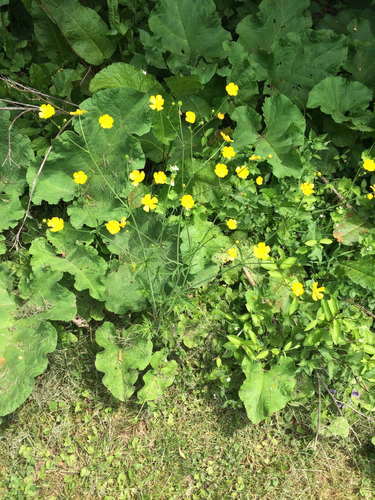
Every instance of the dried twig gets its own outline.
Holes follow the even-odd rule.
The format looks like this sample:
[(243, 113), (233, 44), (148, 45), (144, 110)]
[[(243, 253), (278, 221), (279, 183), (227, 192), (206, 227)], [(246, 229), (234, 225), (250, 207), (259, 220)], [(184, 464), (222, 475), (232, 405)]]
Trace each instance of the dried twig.
[(249, 270), (245, 267), (243, 267), (243, 270), (248, 280), (253, 287), (257, 286)]
[(366, 309), (362, 306), (358, 304), (353, 303), (348, 300), (344, 298), (340, 298), (345, 301), (351, 305), (361, 310), (371, 317), (375, 319), (375, 315)]

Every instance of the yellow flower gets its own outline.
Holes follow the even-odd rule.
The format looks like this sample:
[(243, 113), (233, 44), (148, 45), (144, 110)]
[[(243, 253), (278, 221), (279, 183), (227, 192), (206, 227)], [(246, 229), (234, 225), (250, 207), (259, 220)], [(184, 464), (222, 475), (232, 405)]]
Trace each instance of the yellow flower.
[(233, 261), (234, 260), (237, 258), (237, 250), (236, 248), (232, 248), (227, 251), (227, 255), (229, 256), (229, 260)]
[(145, 175), (144, 171), (134, 170), (129, 175), (130, 179), (133, 181), (131, 185), (138, 186), (138, 184), (144, 180), (145, 176)]
[(307, 196), (313, 194), (314, 192), (314, 184), (308, 183), (302, 183), (301, 186), (301, 190), (303, 193), (303, 194)]
[(317, 175), (318, 175), (319, 177), (323, 174), (319, 171)]
[(49, 104), (44, 104), (40, 106), (40, 108), (39, 117), (45, 119), (52, 117), (55, 113), (54, 107)]
[(142, 199), (142, 204), (144, 204), (144, 205), (143, 209), (147, 212), (149, 212), (150, 209), (153, 210), (157, 207), (158, 200), (157, 197), (153, 197), (152, 199), (150, 194), (146, 194)]
[(261, 158), (261, 157), (259, 154), (256, 158), (256, 160), (260, 160)]
[(161, 95), (157, 95), (155, 98), (155, 96), (151, 96), (149, 101), (151, 102), (150, 107), (153, 111), (154, 110), (160, 111), (164, 109), (163, 108), (164, 100)]
[(366, 159), (363, 164), (364, 169), (368, 170), (369, 171), (374, 171), (375, 169), (375, 164), (374, 160), (370, 159)]
[(194, 124), (196, 119), (196, 116), (194, 112), (188, 111), (187, 110), (185, 120), (189, 123)]
[(318, 284), (318, 282), (314, 282), (316, 283), (313, 283), (312, 297), (314, 301), (320, 300), (323, 299), (324, 296), (322, 292), (325, 290), (325, 287), (323, 287), (317, 288)]
[(77, 115), (81, 115), (87, 111), (85, 110), (81, 110), (77, 109), (76, 111), (72, 112), (70, 112), (70, 115), (74, 116)]
[(229, 159), (235, 156), (235, 152), (233, 148), (234, 147), (229, 146), (225, 146), (222, 151), (222, 155), (226, 158), (230, 158)]
[(237, 96), (239, 88), (238, 86), (231, 82), (226, 86), (226, 90), (229, 95), (232, 96)]
[(47, 225), (47, 226), (51, 228), (50, 231), (53, 232), (57, 232), (63, 229), (64, 225), (64, 223), (63, 219), (57, 217), (53, 217), (53, 218), (48, 220)]
[(228, 169), (226, 165), (224, 164), (219, 164), (221, 163), (217, 164), (214, 171), (217, 176), (221, 178), (225, 177), (228, 173)]
[(268, 157), (270, 160), (272, 158), (272, 154), (269, 154)]
[(106, 225), (107, 230), (113, 235), (119, 232), (120, 230), (120, 223), (117, 221), (109, 221)]
[(268, 254), (270, 251), (271, 250), (269, 246), (265, 246), (267, 245), (263, 242), (259, 242), (261, 243), (258, 243), (258, 246), (254, 246), (253, 249), (255, 257), (263, 260), (267, 260), (270, 256)]
[(112, 128), (113, 124), (114, 121), (112, 117), (107, 114), (100, 116), (99, 119), (99, 124), (100, 124), (102, 128), (108, 129)]
[(222, 132), (221, 133), (220, 131), (221, 135), (225, 141), (230, 142), (234, 142), (229, 136)]
[(371, 186), (370, 185), (370, 190), (371, 188), (374, 192), (375, 194), (375, 185)]
[(261, 186), (263, 182), (263, 178), (260, 176), (258, 176), (255, 182), (256, 182), (256, 184), (260, 186), (260, 184)]
[(184, 195), (181, 200), (181, 205), (187, 209), (188, 210), (190, 210), (194, 205), (194, 201), (191, 195)]
[(252, 154), (250, 158), (250, 160), (255, 161), (260, 158), (260, 157), (253, 154)]
[(297, 297), (303, 294), (304, 292), (303, 285), (300, 283), (294, 283), (292, 286), (292, 290), (293, 292)]
[(233, 230), (237, 229), (237, 221), (233, 219), (229, 219), (227, 222), (227, 225), (229, 229)]
[(246, 179), (250, 173), (246, 166), (241, 166), (243, 167), (238, 167), (236, 168), (236, 172), (239, 178), (244, 179)]
[(367, 195), (367, 197), (369, 200), (373, 199), (373, 194), (371, 193)]
[(217, 115), (217, 117), (221, 120), (223, 120), (225, 116), (225, 115), (219, 112)]
[(126, 220), (128, 219), (125, 217), (124, 216), (119, 224), (123, 229), (127, 223)]
[(87, 175), (82, 171), (78, 171), (73, 174), (74, 181), (78, 184), (82, 184), (86, 183), (87, 179)]
[(154, 179), (156, 184), (164, 184), (167, 178), (164, 172), (160, 171), (154, 173)]

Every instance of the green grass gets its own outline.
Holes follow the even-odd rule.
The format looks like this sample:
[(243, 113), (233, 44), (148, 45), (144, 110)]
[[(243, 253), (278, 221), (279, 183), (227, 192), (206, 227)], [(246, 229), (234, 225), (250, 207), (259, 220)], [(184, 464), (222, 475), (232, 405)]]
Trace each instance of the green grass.
[(281, 413), (255, 427), (249, 422), (243, 410), (222, 409), (222, 403), (210, 390), (195, 383), (191, 375), (182, 373), (178, 381), (153, 409), (130, 402), (123, 404), (113, 399), (102, 385), (94, 366), (94, 347), (89, 340), (83, 339), (73, 348), (59, 350), (51, 355), (49, 370), (38, 379), (32, 395), (22, 407), (4, 420), (0, 428), (0, 498), (7, 499), (126, 499), (211, 499), (328, 500), (375, 498), (374, 465), (375, 453), (370, 441), (373, 431), (363, 420), (354, 420), (352, 424), (364, 443), (360, 449), (351, 436), (348, 440), (320, 437), (314, 452), (315, 436), (309, 428), (310, 407), (291, 408), (292, 418), (288, 424)]

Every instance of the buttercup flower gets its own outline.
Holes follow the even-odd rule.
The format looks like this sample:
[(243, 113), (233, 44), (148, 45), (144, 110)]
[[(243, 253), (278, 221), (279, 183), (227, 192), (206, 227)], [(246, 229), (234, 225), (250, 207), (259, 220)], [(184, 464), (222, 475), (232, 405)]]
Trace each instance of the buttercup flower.
[(49, 104), (44, 104), (40, 106), (39, 118), (47, 119), (51, 117), (55, 114), (55, 109)]
[(144, 180), (145, 176), (145, 175), (144, 171), (134, 170), (129, 175), (130, 179), (133, 181), (131, 185), (138, 186), (138, 184)]
[(158, 200), (157, 197), (153, 197), (152, 199), (150, 194), (146, 194), (142, 199), (142, 204), (144, 204), (144, 205), (143, 209), (147, 212), (149, 212), (150, 209), (153, 210), (157, 207)]
[(371, 193), (367, 195), (367, 197), (370, 201), (371, 200), (373, 199), (373, 194)]
[(235, 152), (233, 148), (234, 147), (229, 146), (225, 146), (222, 151), (222, 156), (229, 159), (235, 156)]
[(225, 115), (219, 112), (217, 115), (217, 117), (221, 120), (223, 120)]
[(237, 221), (233, 219), (229, 219), (227, 222), (227, 225), (229, 229), (233, 230), (237, 229)]
[(230, 142), (234, 142), (229, 136), (222, 132), (221, 133), (220, 131), (221, 135), (225, 141)]
[(188, 210), (190, 210), (194, 205), (194, 201), (191, 195), (184, 195), (181, 200), (181, 205)]
[(292, 290), (293, 292), (297, 297), (303, 294), (304, 292), (303, 285), (300, 283), (294, 283), (292, 286)]
[(48, 220), (47, 225), (47, 226), (51, 228), (50, 231), (53, 232), (57, 232), (63, 229), (64, 225), (64, 222), (62, 218), (54, 217), (53, 218)]
[(308, 183), (302, 183), (301, 186), (301, 190), (303, 193), (303, 194), (307, 196), (313, 194), (314, 192), (314, 184)]
[(100, 124), (102, 128), (108, 129), (112, 128), (113, 124), (114, 121), (112, 117), (107, 114), (100, 116), (99, 119), (99, 124)]
[(151, 102), (150, 107), (153, 111), (154, 110), (160, 111), (164, 109), (163, 108), (164, 100), (161, 95), (157, 95), (155, 98), (155, 96), (151, 96), (149, 101)]
[(225, 177), (228, 173), (228, 169), (226, 165), (224, 164), (219, 164), (221, 163), (217, 164), (214, 171), (217, 176), (221, 178)]
[(164, 184), (167, 178), (164, 172), (160, 171), (154, 173), (154, 179), (156, 184)]
[(371, 188), (375, 194), (375, 185), (372, 186), (370, 186), (370, 190)]
[(267, 245), (263, 242), (259, 242), (261, 243), (258, 243), (258, 246), (254, 246), (253, 249), (255, 257), (263, 260), (267, 260), (270, 256), (268, 255), (270, 251), (271, 250), (269, 246), (265, 246)]
[(272, 154), (269, 154), (268, 157), (270, 160), (272, 158)]
[(261, 158), (259, 157), (261, 156), (256, 156), (255, 154), (252, 154), (250, 158), (250, 160), (255, 161)]
[(232, 82), (225, 87), (227, 92), (230, 96), (237, 96), (239, 88), (239, 87)]
[(86, 183), (87, 179), (87, 175), (82, 171), (78, 171), (73, 174), (74, 181), (78, 184), (82, 184)]
[(76, 111), (72, 112), (70, 112), (70, 115), (74, 116), (79, 115), (81, 115), (87, 111), (85, 110), (81, 110), (77, 109)]
[(323, 299), (324, 296), (322, 292), (325, 290), (325, 287), (322, 287), (318, 288), (318, 282), (314, 282), (316, 283), (313, 283), (312, 297), (314, 301), (320, 300)]
[(263, 181), (263, 178), (260, 176), (258, 176), (255, 182), (256, 182), (257, 185), (262, 185)]
[(120, 230), (120, 223), (117, 221), (112, 221), (109, 221), (106, 225), (107, 230), (113, 235), (119, 232)]
[(124, 216), (119, 224), (123, 229), (127, 223), (126, 220), (128, 219), (125, 217)]
[(375, 169), (375, 164), (374, 160), (370, 159), (366, 159), (363, 164), (364, 169), (370, 171), (374, 171)]
[(232, 248), (227, 251), (227, 255), (229, 256), (229, 260), (233, 261), (234, 260), (237, 258), (237, 250), (236, 248)]
[(246, 179), (250, 173), (246, 166), (236, 167), (236, 172), (239, 178), (244, 179)]
[(185, 120), (189, 123), (194, 124), (196, 119), (196, 116), (194, 112), (188, 111), (187, 110)]

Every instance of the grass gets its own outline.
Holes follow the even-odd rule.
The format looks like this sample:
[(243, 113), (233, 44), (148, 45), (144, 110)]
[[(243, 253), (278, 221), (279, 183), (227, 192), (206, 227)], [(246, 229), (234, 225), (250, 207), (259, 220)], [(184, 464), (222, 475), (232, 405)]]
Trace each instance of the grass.
[(81, 500), (86, 499), (116, 500), (121, 499), (201, 499), (328, 500), (375, 498), (374, 465), (375, 453), (370, 441), (373, 432), (362, 420), (352, 423), (365, 445), (360, 449), (353, 438), (344, 439), (320, 437), (317, 448), (313, 450), (315, 437), (309, 427), (310, 408), (288, 408), (293, 418), (284, 420), (282, 412), (255, 427), (249, 422), (243, 410), (223, 409), (222, 404), (207, 388), (187, 381), (183, 375), (154, 408), (142, 407), (134, 402), (120, 403), (112, 398), (102, 384), (94, 366), (94, 344), (83, 338), (72, 348), (62, 349), (51, 354), (49, 370), (38, 379), (33, 393), (22, 407), (4, 420), (0, 428), (0, 498), (5, 499)]

